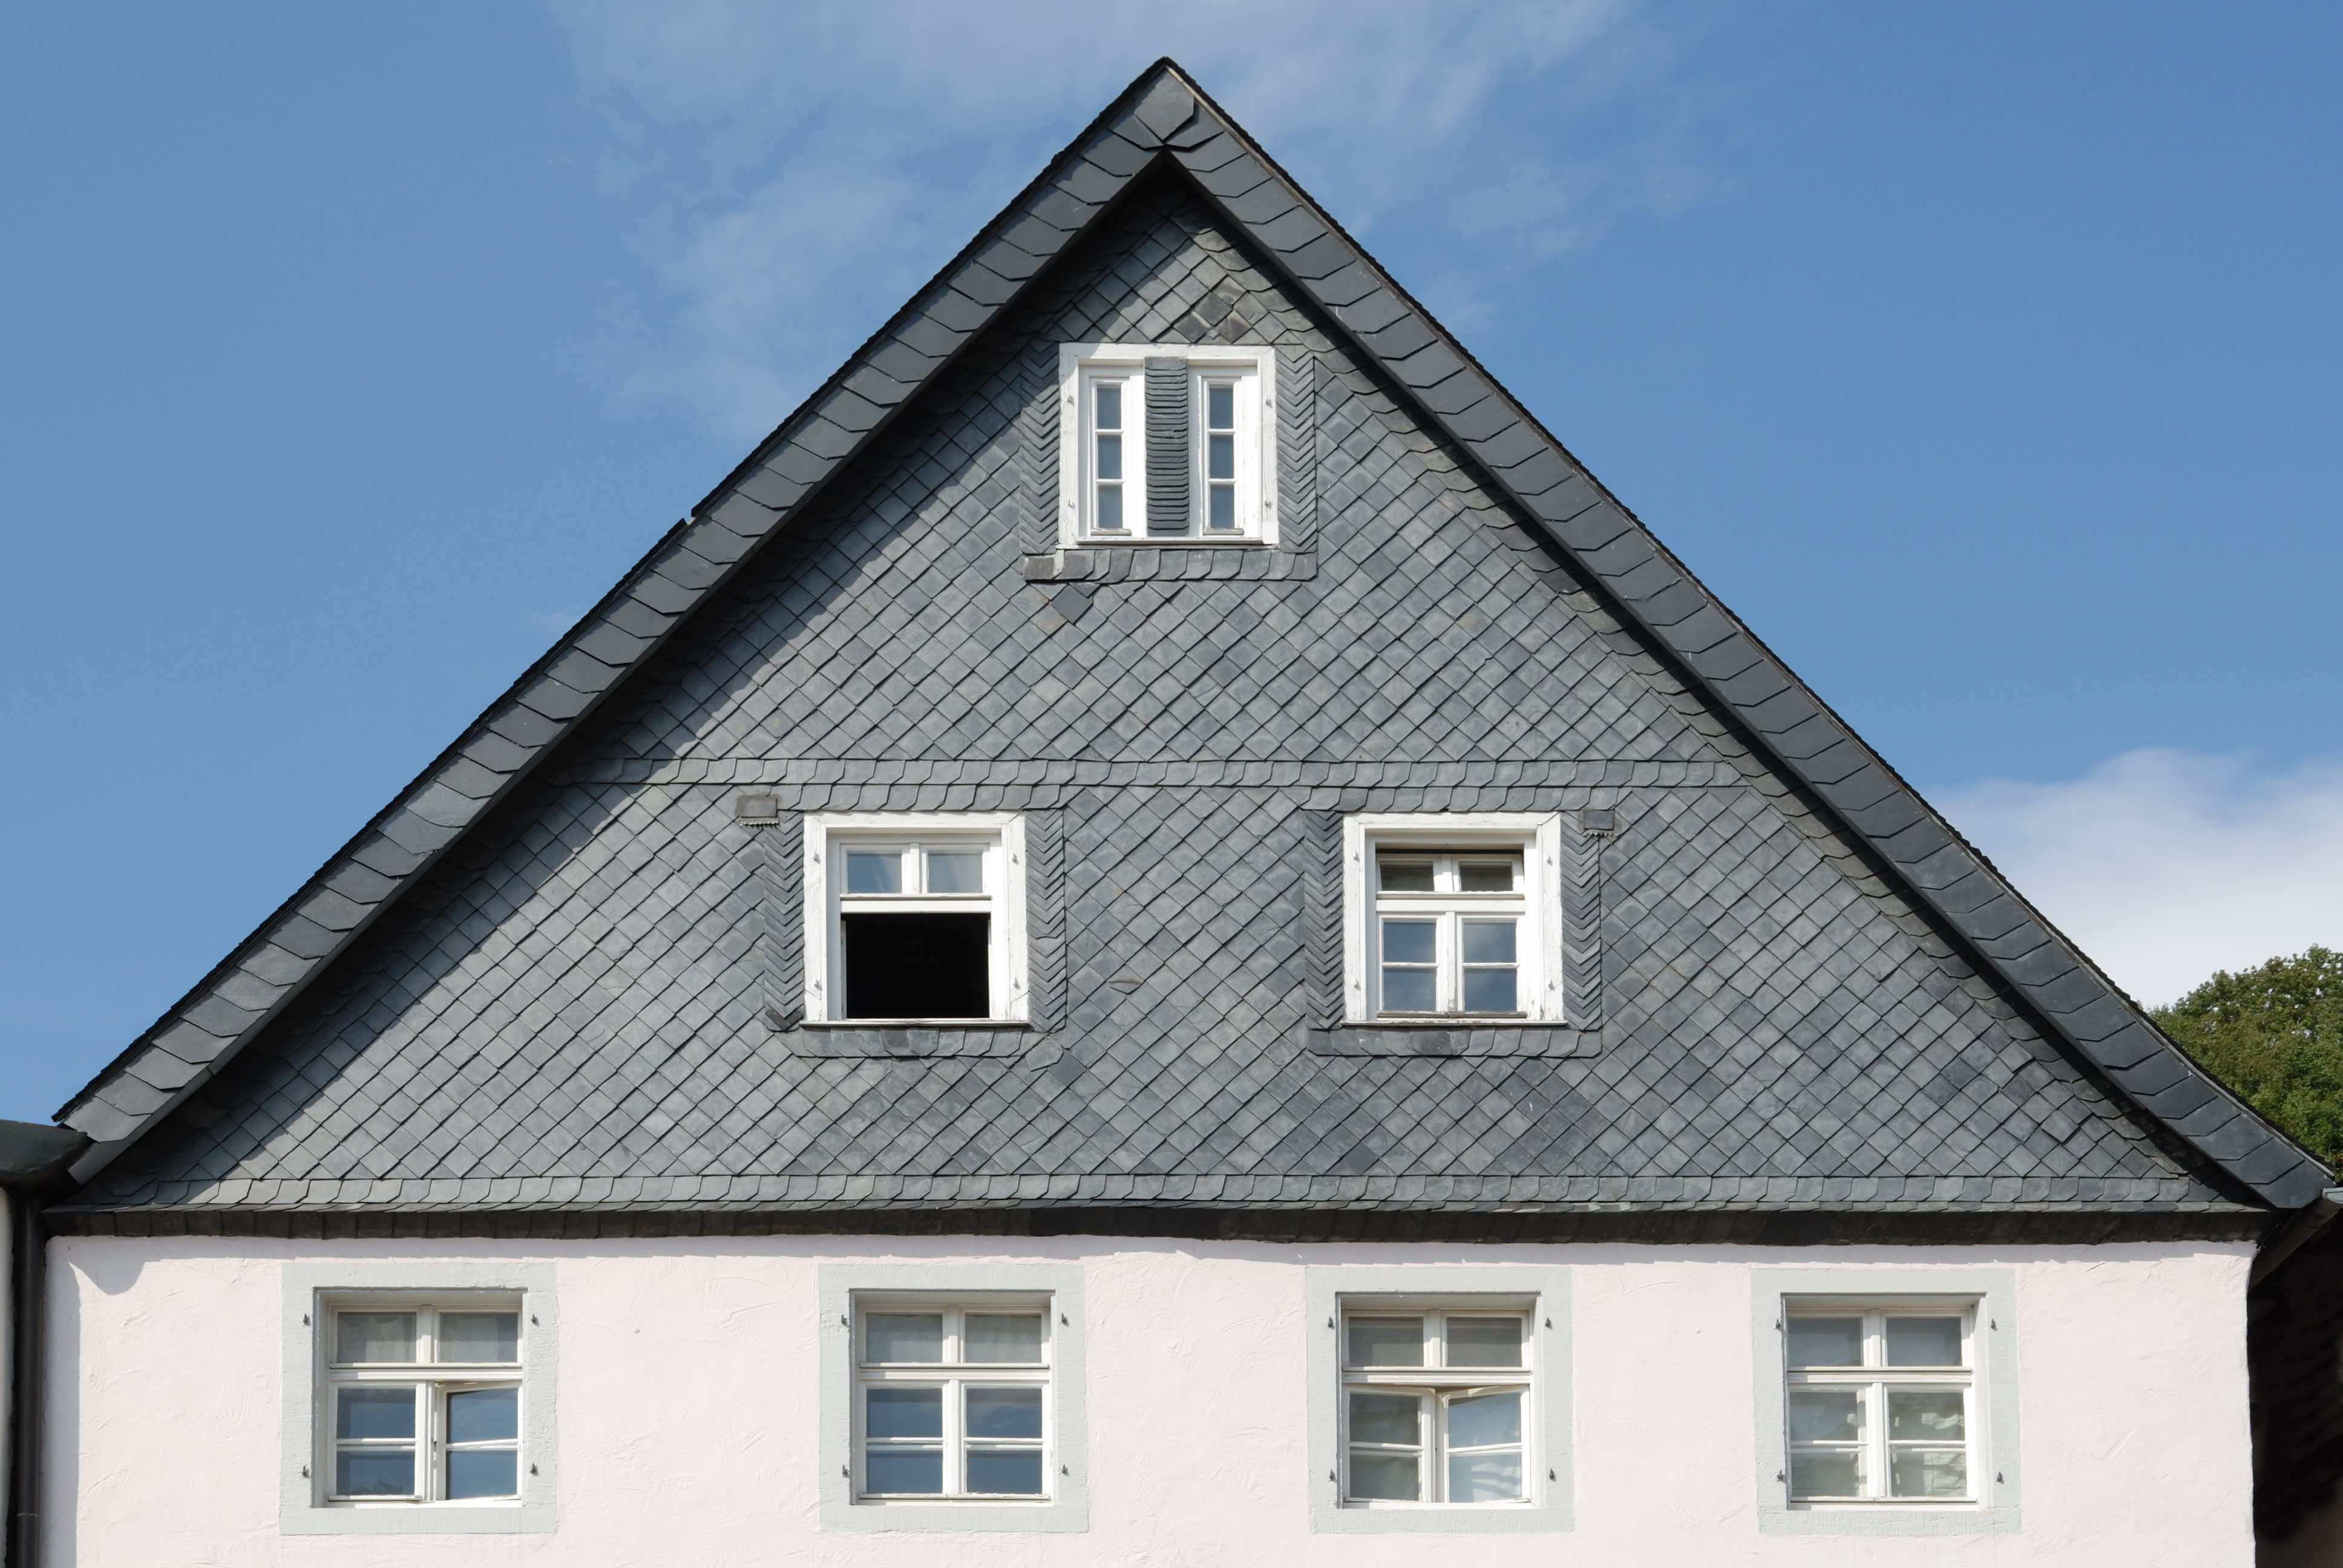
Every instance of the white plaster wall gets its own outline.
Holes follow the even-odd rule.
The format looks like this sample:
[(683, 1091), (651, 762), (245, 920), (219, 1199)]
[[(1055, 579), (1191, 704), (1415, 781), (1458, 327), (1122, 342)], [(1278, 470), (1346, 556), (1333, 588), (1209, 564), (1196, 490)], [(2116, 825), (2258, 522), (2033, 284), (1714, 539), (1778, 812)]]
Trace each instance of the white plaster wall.
[[(887, 1564), (889, 1568), (1410, 1564), (1460, 1550), (1480, 1565), (1944, 1564), (2247, 1568), (2252, 1563), (2243, 1299), (2249, 1248), (2200, 1243), (2076, 1248), (1815, 1249), (1590, 1246), (1279, 1245), (1074, 1238), (999, 1244), (964, 1238), (799, 1238), (573, 1243), (349, 1243), (68, 1238), (53, 1242), (48, 1564), (91, 1568), (565, 1565)], [(280, 1536), (281, 1263), (334, 1258), (543, 1258), (556, 1266), (560, 1312), (558, 1531), (535, 1536)], [(1088, 1299), (1090, 1531), (1073, 1535), (823, 1533), (818, 1524), (817, 1288), (824, 1261), (1080, 1262)], [(1564, 1534), (1313, 1536), (1306, 1511), (1305, 1358), (1302, 1267), (1333, 1262), (1572, 1265), (1576, 1528)], [(1751, 1268), (1860, 1265), (2010, 1267), (2016, 1272), (2024, 1518), (2016, 1534), (1890, 1539), (1761, 1535), (1755, 1527)]]

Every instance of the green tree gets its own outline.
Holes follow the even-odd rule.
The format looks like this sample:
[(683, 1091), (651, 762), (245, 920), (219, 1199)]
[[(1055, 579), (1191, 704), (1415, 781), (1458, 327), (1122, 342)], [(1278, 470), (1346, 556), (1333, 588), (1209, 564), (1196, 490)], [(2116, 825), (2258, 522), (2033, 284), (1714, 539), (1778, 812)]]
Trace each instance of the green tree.
[(2170, 1006), (2151, 1010), (2155, 1020), (2197, 1061), (2266, 1117), (2331, 1166), (2343, 1162), (2343, 954), (2316, 945), (2298, 955), (2276, 958), (2242, 973), (2219, 972)]

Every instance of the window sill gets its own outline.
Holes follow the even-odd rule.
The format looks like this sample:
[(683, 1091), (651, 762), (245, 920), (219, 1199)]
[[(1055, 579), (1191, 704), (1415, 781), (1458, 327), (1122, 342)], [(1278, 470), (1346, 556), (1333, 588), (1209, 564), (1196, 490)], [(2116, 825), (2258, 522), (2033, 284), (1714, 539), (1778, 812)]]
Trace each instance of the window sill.
[(1332, 1030), (1303, 1027), (1300, 1043), (1310, 1054), (1342, 1057), (1590, 1057), (1600, 1053), (1601, 1032), (1533, 1020), (1462, 1019), (1348, 1020)]
[(1014, 1057), (1021, 1055), (1046, 1038), (1027, 1020), (783, 1020), (769, 1010), (765, 1017), (769, 1027), (787, 1037), (791, 1055), (812, 1058), (847, 1058)]
[(1047, 554), (1023, 556), (1021, 570), (1024, 580), (1038, 583), (1109, 583), (1146, 580), (1305, 580), (1316, 578), (1315, 552), (1290, 549), (1267, 540), (1148, 539), (1135, 535), (1131, 540), (1091, 539), (1067, 545)]

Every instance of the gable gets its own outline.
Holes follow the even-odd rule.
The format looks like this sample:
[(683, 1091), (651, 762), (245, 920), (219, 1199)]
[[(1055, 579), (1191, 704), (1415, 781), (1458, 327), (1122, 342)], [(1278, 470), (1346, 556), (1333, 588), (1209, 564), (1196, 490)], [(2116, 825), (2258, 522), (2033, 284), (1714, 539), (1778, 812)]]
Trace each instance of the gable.
[[(1331, 1204), (2183, 1205), (2222, 1203), (2247, 1181), (2282, 1196), (2306, 1166), (2154, 1040), (2122, 1074), (2053, 1030), (2035, 997), (2090, 971), (1998, 957), (1947, 926), (1946, 894), (2024, 937), (1944, 842), (1930, 849), (1890, 792), (1845, 815), (1781, 748), (1829, 757), (1833, 720), (1757, 661), (1705, 682), (1681, 644), (1703, 625), (1744, 638), (1629, 521), (1596, 548), (1542, 523), (1509, 475), (1559, 452), (1476, 445), (1393, 369), (1404, 320), (1364, 331), (1295, 275), (1272, 230), (1211, 187), (1157, 173), (1069, 241), (858, 440), (823, 436), (924, 327), (901, 327), (840, 379), (521, 689), (526, 721), (496, 715), (447, 772), (562, 743), (520, 784), (488, 783), (447, 859), (415, 848), (377, 925), (324, 945), (331, 982), (266, 1006), (123, 1129), (102, 1111), (146, 1080), (119, 1071), (73, 1110), (129, 1151), (81, 1199), (89, 1205), (732, 1206), (970, 1202)], [(1358, 810), (1574, 810), (1614, 809), (1621, 829), (1602, 846), (1601, 1039), (1585, 1054), (1510, 1059), (1342, 1057), (1309, 1049), (1312, 835), (1330, 816)], [(772, 1023), (791, 891), (773, 833), (735, 820), (733, 797), (753, 784), (787, 810), (1029, 809), (1058, 824), (1051, 971), (1063, 1010), (1038, 1050), (919, 1060), (824, 1057)], [(1276, 551), (1053, 557), (1056, 345), (1109, 338), (1263, 343), (1293, 358), (1288, 531)], [(828, 445), (826, 481), (709, 571), (710, 551)], [(1232, 137), (1193, 97), (1170, 129), (1206, 163)], [(614, 702), (554, 721), (539, 688), (619, 687)], [(2142, 1108), (2195, 1087), (2194, 1144)], [(1117, 125), (1171, 118), (1159, 79)], [(206, 997), (183, 1013), (187, 1030), (239, 1027)], [(1882, 844), (1901, 837), (1929, 881), (1897, 874)], [(1840, 793), (1868, 788), (1861, 752)]]

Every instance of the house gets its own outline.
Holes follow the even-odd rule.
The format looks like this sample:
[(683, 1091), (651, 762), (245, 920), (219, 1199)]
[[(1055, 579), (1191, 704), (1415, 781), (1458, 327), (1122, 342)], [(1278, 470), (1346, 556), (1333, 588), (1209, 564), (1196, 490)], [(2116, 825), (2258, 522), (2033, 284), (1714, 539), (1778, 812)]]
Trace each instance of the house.
[(59, 1114), (72, 1144), (23, 1162), (17, 1563), (1353, 1563), (1466, 1543), (1483, 1563), (1983, 1562), (2241, 1568), (2254, 1559), (2248, 1287), (2324, 1247), (2329, 1174), (2199, 1071), (1668, 553), (1172, 64), (1151, 67), (420, 778)]

